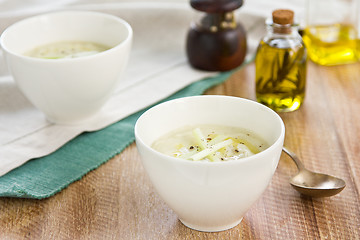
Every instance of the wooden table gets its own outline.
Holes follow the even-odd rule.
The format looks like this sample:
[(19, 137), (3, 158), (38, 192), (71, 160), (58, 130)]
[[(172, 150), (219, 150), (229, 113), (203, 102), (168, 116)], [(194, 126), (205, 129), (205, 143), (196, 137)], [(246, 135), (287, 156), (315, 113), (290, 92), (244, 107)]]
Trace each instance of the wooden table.
[[(360, 63), (350, 65), (331, 67), (324, 67), (308, 63), (307, 94), (304, 105), (297, 112), (281, 114), (286, 126), (286, 134), (285, 145), (297, 153), (307, 167), (313, 170), (321, 171), (344, 178), (347, 184), (346, 188), (338, 195), (330, 198), (318, 199), (304, 198), (292, 189), (288, 182), (290, 176), (296, 173), (296, 167), (283, 153), (277, 170), (269, 186), (263, 195), (247, 213), (241, 223), (231, 230), (215, 233), (206, 233), (192, 230), (182, 225), (173, 211), (162, 201), (154, 190), (141, 164), (135, 143), (123, 152), (56, 195), (44, 200), (0, 198), (0, 239), (178, 239), (360, 239), (360, 106)], [(250, 64), (235, 74), (225, 83), (207, 91), (207, 94), (223, 94), (254, 99), (254, 64)]]

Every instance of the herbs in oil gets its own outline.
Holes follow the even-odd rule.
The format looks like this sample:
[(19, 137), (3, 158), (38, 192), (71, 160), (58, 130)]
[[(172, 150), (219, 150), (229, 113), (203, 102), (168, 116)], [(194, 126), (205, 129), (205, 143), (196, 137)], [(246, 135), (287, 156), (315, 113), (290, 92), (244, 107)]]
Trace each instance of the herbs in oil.
[(300, 107), (304, 100), (306, 81), (306, 64), (307, 56), (306, 49), (298, 32), (296, 27), (292, 26), (292, 18), (287, 20), (287, 24), (280, 24), (275, 22), (273, 17), (273, 23), (269, 27), (267, 36), (259, 43), (255, 62), (256, 66), (256, 95), (257, 101), (269, 107), (278, 112), (288, 112), (296, 110)]

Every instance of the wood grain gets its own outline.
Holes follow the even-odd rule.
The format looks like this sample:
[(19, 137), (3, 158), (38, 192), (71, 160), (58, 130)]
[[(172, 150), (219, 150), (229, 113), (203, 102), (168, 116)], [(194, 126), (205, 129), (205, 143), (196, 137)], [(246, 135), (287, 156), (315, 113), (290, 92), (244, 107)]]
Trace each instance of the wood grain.
[[(308, 70), (306, 99), (302, 107), (297, 112), (280, 114), (286, 125), (286, 134), (285, 145), (297, 153), (309, 169), (325, 172), (344, 178), (347, 183), (345, 190), (338, 195), (330, 198), (313, 199), (300, 196), (288, 183), (289, 177), (296, 172), (296, 166), (283, 154), (276, 172), (267, 190), (246, 215), (241, 223), (233, 229), (217, 233), (205, 233), (192, 230), (181, 224), (172, 210), (162, 201), (154, 190), (141, 164), (141, 162), (134, 143), (123, 152), (56, 195), (44, 200), (0, 198), (0, 239), (360, 239), (360, 161), (359, 157), (360, 147), (360, 64), (331, 67), (324, 67), (309, 63)], [(208, 91), (207, 94), (221, 94), (254, 99), (254, 65), (250, 64), (233, 75), (227, 82)]]

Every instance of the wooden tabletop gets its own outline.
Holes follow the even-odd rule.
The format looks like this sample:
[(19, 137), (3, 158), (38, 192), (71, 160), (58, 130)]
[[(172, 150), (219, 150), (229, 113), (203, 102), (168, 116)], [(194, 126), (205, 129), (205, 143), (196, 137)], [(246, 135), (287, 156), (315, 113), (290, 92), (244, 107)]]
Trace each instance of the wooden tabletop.
[[(280, 114), (286, 125), (285, 145), (299, 155), (306, 167), (312, 170), (325, 172), (343, 178), (347, 184), (346, 188), (338, 195), (329, 198), (313, 199), (300, 196), (288, 183), (290, 176), (296, 173), (296, 167), (286, 155), (282, 154), (277, 170), (269, 186), (262, 196), (249, 210), (240, 224), (232, 229), (216, 233), (204, 233), (187, 228), (178, 220), (176, 215), (159, 197), (152, 186), (142, 166), (134, 143), (123, 152), (56, 195), (45, 200), (36, 200), (9, 198), (0, 198), (0, 239), (186, 239), (360, 239), (360, 143), (360, 63), (341, 66), (328, 67), (318, 66), (310, 62), (308, 66), (306, 99), (303, 106), (296, 112)], [(249, 64), (230, 78), (227, 82), (208, 91), (207, 94), (221, 94), (254, 99), (254, 81), (255, 73), (254, 64)]]

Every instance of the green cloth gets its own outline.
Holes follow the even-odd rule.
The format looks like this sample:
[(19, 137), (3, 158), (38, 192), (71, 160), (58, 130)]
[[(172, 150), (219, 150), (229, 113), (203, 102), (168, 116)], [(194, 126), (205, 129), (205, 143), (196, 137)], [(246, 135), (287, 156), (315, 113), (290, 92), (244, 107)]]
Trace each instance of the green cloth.
[[(95, 169), (122, 151), (135, 140), (134, 132), (134, 128), (137, 118), (147, 109), (145, 109), (126, 118), (99, 131), (83, 133), (66, 144), (55, 152), (47, 156), (29, 161), (23, 165), (0, 177), (0, 196), (41, 199), (49, 197), (55, 194), (65, 188), (71, 183), (80, 179), (88, 172)], [(224, 82), (233, 72), (225, 72), (213, 77), (207, 78), (192, 84), (179, 91), (163, 101), (167, 101), (172, 99), (189, 96), (199, 95), (209, 88)]]

